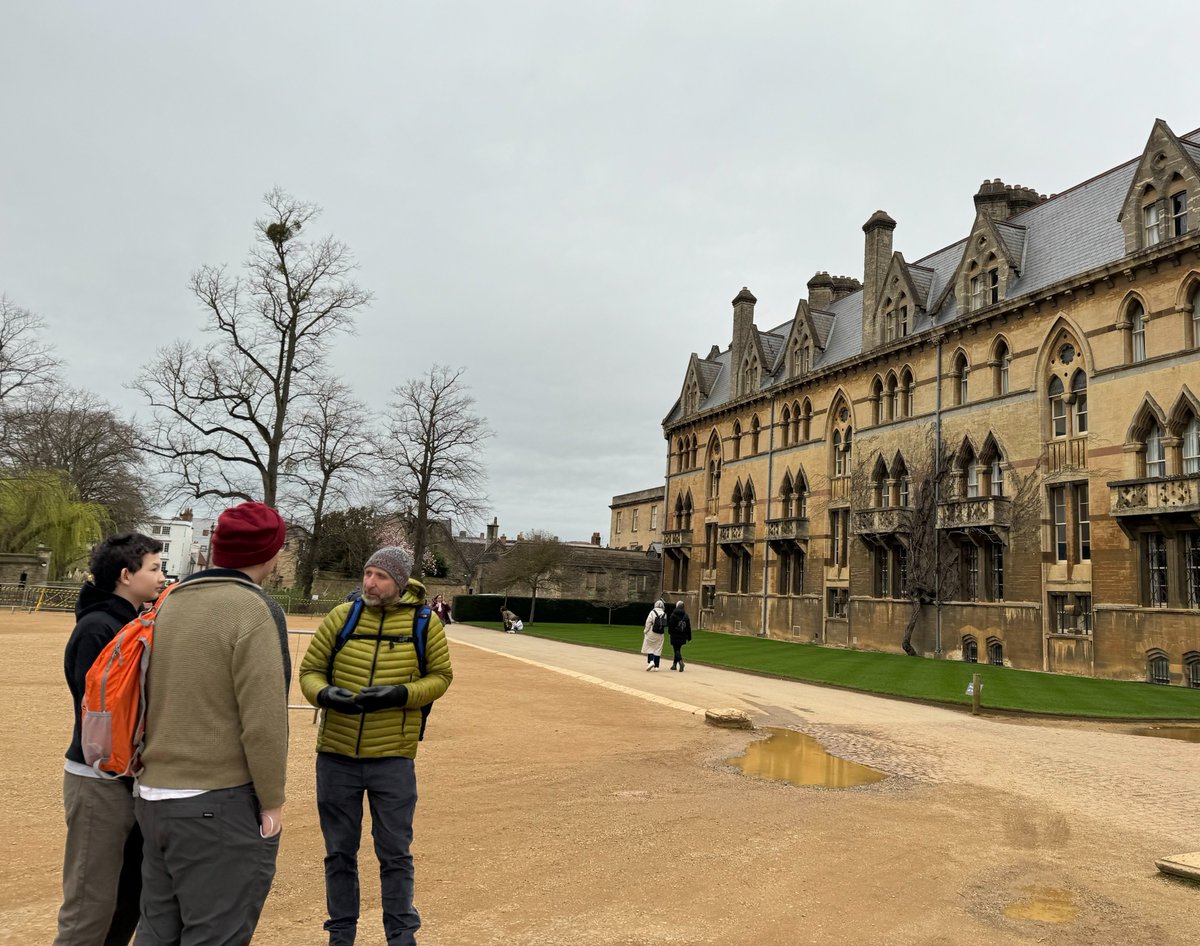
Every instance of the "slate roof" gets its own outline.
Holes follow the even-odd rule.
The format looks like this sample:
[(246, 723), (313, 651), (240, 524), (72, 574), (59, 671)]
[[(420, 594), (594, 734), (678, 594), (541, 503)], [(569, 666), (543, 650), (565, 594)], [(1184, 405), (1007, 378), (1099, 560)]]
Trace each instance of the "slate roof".
[[(1019, 268), (1018, 278), (1007, 286), (1007, 296), (1015, 297), (1047, 287), (1082, 272), (1113, 262), (1125, 255), (1124, 234), (1118, 217), (1141, 155), (1073, 187), (1005, 221), (996, 221), (997, 230)], [(912, 326), (913, 333), (954, 320), (958, 313), (954, 295), (947, 292), (964, 254), (966, 236), (908, 265), (916, 288), (925, 293), (926, 306), (937, 310), (917, 313)], [(813, 369), (821, 369), (861, 355), (863, 294), (861, 289), (830, 304), (827, 310), (810, 312), (824, 350), (815, 354)], [(785, 380), (785, 364), (775, 364), (792, 326), (792, 319), (759, 335), (767, 360), (761, 384), (765, 389)], [(730, 351), (726, 348), (715, 362), (700, 361), (701, 369), (711, 375), (710, 392), (700, 405), (701, 410), (718, 406), (730, 399)], [(1190, 156), (1200, 165), (1200, 129), (1178, 138)], [(677, 405), (667, 422), (678, 419), (682, 409)]]

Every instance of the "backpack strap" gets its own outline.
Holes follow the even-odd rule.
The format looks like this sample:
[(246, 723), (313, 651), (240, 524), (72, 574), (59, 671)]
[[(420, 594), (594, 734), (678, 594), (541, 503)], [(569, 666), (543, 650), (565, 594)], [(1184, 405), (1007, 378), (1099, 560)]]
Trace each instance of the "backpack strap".
[(334, 662), (337, 655), (352, 635), (360, 619), (364, 606), (363, 599), (359, 598), (354, 601), (343, 626), (334, 641), (329, 657), (327, 673), (327, 681), (332, 685)]
[[(423, 677), (426, 673), (427, 664), (426, 657), (427, 634), (431, 613), (431, 609), (427, 606), (421, 606), (414, 618), (412, 636), (415, 647), (418, 664), (419, 675)], [(421, 721), (418, 739), (423, 741), (427, 720), (432, 708), (432, 702), (420, 707)]]

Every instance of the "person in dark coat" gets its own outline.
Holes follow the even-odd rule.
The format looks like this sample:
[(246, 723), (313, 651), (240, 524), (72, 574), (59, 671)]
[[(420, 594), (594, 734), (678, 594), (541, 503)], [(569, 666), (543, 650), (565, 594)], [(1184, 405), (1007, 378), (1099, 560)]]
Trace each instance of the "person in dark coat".
[(692, 638), (690, 620), (685, 610), (683, 601), (678, 601), (674, 609), (668, 617), (668, 632), (673, 651), (673, 662), (670, 670), (684, 671), (684, 663), (682, 655), (682, 648), (685, 643), (690, 642)]

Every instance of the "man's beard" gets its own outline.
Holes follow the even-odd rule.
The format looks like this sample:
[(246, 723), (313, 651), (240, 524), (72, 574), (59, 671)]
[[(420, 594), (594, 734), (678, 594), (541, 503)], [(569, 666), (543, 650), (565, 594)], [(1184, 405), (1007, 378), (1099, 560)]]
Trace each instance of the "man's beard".
[(399, 593), (389, 598), (385, 598), (381, 596), (369, 593), (364, 591), (361, 595), (362, 599), (366, 605), (373, 607), (385, 607), (390, 606), (398, 602), (400, 597)]

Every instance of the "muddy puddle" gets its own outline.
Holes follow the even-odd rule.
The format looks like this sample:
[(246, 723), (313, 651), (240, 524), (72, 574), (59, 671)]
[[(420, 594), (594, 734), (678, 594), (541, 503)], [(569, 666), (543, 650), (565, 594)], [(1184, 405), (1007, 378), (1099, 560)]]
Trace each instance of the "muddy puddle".
[(1194, 726), (1152, 726), (1131, 730), (1131, 734), (1135, 735), (1178, 740), (1196, 743), (1200, 743), (1200, 727)]
[(886, 774), (866, 766), (833, 756), (814, 738), (793, 730), (769, 728), (770, 738), (749, 744), (744, 755), (730, 758), (728, 762), (740, 769), (744, 774), (785, 781), (796, 785), (835, 788), (845, 788), (874, 783), (887, 778)]
[(1029, 886), (1021, 889), (1024, 896), (1010, 904), (1004, 910), (1005, 916), (1011, 919), (1027, 920), (1048, 923), (1065, 923), (1073, 920), (1079, 915), (1079, 909), (1071, 892), (1064, 889), (1051, 887)]

